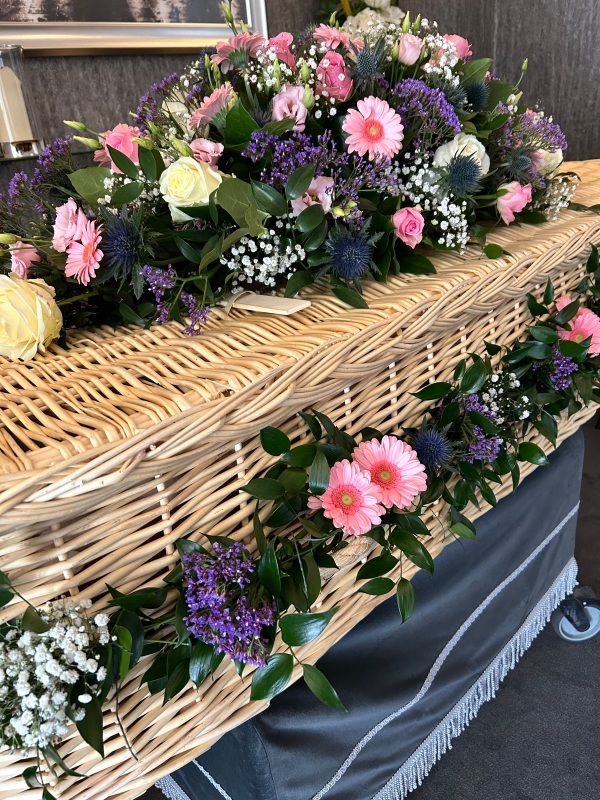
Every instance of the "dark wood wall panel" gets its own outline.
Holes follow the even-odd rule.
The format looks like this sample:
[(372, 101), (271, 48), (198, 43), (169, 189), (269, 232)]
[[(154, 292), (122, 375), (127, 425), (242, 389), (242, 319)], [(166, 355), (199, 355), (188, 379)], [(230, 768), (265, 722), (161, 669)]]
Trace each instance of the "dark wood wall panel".
[(473, 46), (474, 57), (492, 57), (494, 45), (494, 12), (496, 0), (405, 0), (399, 3), (402, 9), (409, 10), (413, 19), (419, 13), (425, 18), (437, 22), (441, 33), (457, 34), (465, 37)]

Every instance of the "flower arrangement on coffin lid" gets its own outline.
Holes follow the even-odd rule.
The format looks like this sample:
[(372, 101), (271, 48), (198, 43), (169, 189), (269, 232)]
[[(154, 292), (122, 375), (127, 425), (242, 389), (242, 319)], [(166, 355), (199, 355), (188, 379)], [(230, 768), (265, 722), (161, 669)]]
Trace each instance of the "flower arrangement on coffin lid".
[[(557, 172), (567, 145), (560, 127), (540, 111), (522, 104), (520, 87), (493, 76), (491, 59), (473, 59), (470, 42), (455, 34), (439, 35), (436, 23), (406, 15), (386, 0), (370, 0), (367, 10), (352, 0), (343, 13), (301, 34), (282, 32), (269, 39), (235, 24), (229, 6), (223, 8), (233, 36), (207, 50), (180, 75), (168, 75), (142, 97), (132, 125), (120, 121), (113, 129), (98, 134), (80, 122), (69, 122), (78, 139), (94, 151), (95, 166), (76, 170), (70, 155), (71, 140), (61, 138), (45, 149), (31, 180), (22, 172), (13, 177), (8, 196), (0, 201), (0, 230), (4, 232), (0, 271), (13, 271), (23, 280), (42, 280), (53, 289), (66, 326), (186, 321), (185, 331), (197, 336), (212, 304), (247, 289), (271, 293), (282, 290), (289, 298), (326, 274), (333, 293), (343, 302), (364, 309), (360, 280), (402, 273), (434, 273), (426, 252), (436, 249), (462, 252), (471, 243), (495, 258), (499, 247), (486, 245), (486, 237), (499, 224), (546, 221), (570, 203), (576, 176)], [(20, 349), (9, 331), (2, 352), (10, 357), (31, 358), (36, 348)]]

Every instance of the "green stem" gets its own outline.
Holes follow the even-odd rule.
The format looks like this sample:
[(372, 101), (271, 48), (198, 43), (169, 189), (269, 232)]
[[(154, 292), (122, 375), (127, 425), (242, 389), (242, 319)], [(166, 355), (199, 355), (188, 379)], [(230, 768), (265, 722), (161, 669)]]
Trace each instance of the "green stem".
[(92, 291), (61, 300), (56, 303), (59, 306), (70, 304), (97, 295), (97, 291)]

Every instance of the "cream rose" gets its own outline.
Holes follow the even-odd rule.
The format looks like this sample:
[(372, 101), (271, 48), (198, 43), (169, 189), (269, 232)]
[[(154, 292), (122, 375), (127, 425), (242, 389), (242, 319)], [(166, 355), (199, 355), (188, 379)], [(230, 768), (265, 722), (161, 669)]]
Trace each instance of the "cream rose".
[(538, 175), (545, 176), (555, 171), (563, 162), (563, 153), (561, 149), (557, 149), (554, 151), (540, 149), (535, 151), (531, 154), (531, 158), (538, 174)]
[(481, 168), (482, 175), (486, 175), (489, 171), (490, 165), (490, 160), (485, 150), (484, 146), (474, 135), (470, 134), (460, 133), (454, 137), (454, 139), (439, 147), (434, 154), (433, 164), (438, 167), (447, 166), (455, 155), (471, 156)]
[(13, 360), (20, 359), (24, 361), (32, 359), (38, 350), (45, 350), (52, 340), (59, 337), (63, 322), (62, 315), (54, 299), (54, 289), (40, 279), (32, 280), (23, 280), (13, 273), (7, 275), (0, 275), (0, 355)]
[(169, 166), (162, 174), (160, 180), (160, 190), (164, 200), (169, 204), (173, 221), (186, 221), (193, 219), (178, 208), (208, 205), (210, 194), (222, 183), (222, 175), (213, 169), (205, 162), (199, 162), (188, 156), (183, 156)]

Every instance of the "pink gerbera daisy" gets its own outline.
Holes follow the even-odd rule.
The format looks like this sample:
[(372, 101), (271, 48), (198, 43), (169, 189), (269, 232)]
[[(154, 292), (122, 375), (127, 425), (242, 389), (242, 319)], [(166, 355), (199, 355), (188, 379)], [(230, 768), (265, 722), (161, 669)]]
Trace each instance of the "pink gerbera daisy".
[(381, 490), (372, 483), (369, 473), (361, 470), (358, 464), (344, 460), (335, 464), (331, 469), (328, 489), (321, 496), (309, 496), (308, 502), (309, 508), (315, 510), (323, 508), (324, 516), (333, 521), (335, 527), (342, 529), (344, 533), (358, 536), (368, 532), (374, 525), (378, 525), (385, 510), (379, 503)]
[(189, 123), (191, 128), (194, 129), (211, 122), (218, 113), (228, 107), (230, 101), (234, 96), (231, 84), (225, 83), (220, 87), (215, 89), (210, 96), (205, 96), (198, 109), (191, 115)]
[(225, 42), (218, 42), (216, 46), (216, 53), (211, 57), (212, 63), (220, 65), (223, 74), (236, 67), (240, 67), (247, 63), (248, 58), (255, 58), (258, 54), (261, 48), (267, 43), (264, 37), (261, 33), (253, 33), (245, 32), (231, 37)]
[(386, 156), (390, 158), (400, 151), (403, 138), (403, 126), (399, 116), (386, 101), (371, 96), (357, 102), (358, 110), (350, 108), (341, 128), (349, 135), (346, 141), (349, 152), (357, 152), (359, 156), (364, 156), (368, 151), (370, 160), (377, 156)]
[(315, 30), (313, 34), (314, 39), (319, 43), (324, 44), (328, 49), (335, 50), (342, 44), (347, 50), (351, 51), (351, 44), (354, 44), (359, 50), (363, 49), (364, 45), (363, 41), (359, 39), (353, 39), (345, 32), (338, 28), (324, 24), (320, 24)]
[[(595, 356), (600, 354), (600, 317), (590, 310), (585, 308), (579, 308), (574, 318), (570, 320), (568, 324), (572, 330), (566, 330), (559, 328), (557, 332), (561, 339), (574, 341), (580, 343), (591, 336), (592, 340), (588, 351), (590, 355)], [(564, 296), (555, 303), (559, 311), (573, 301), (569, 296)]]
[(103, 252), (97, 247), (102, 239), (100, 233), (102, 228), (96, 228), (95, 222), (91, 219), (84, 226), (80, 242), (72, 242), (67, 249), (68, 254), (65, 271), (67, 277), (75, 277), (80, 284), (88, 285), (90, 279), (95, 277), (98, 265), (103, 256)]
[(371, 480), (380, 490), (382, 503), (387, 508), (397, 507), (402, 508), (409, 506), (417, 495), (426, 489), (425, 467), (421, 464), (413, 448), (394, 436), (384, 436), (380, 442), (375, 439), (360, 444), (353, 452), (353, 458), (362, 470), (368, 470), (371, 476)]

